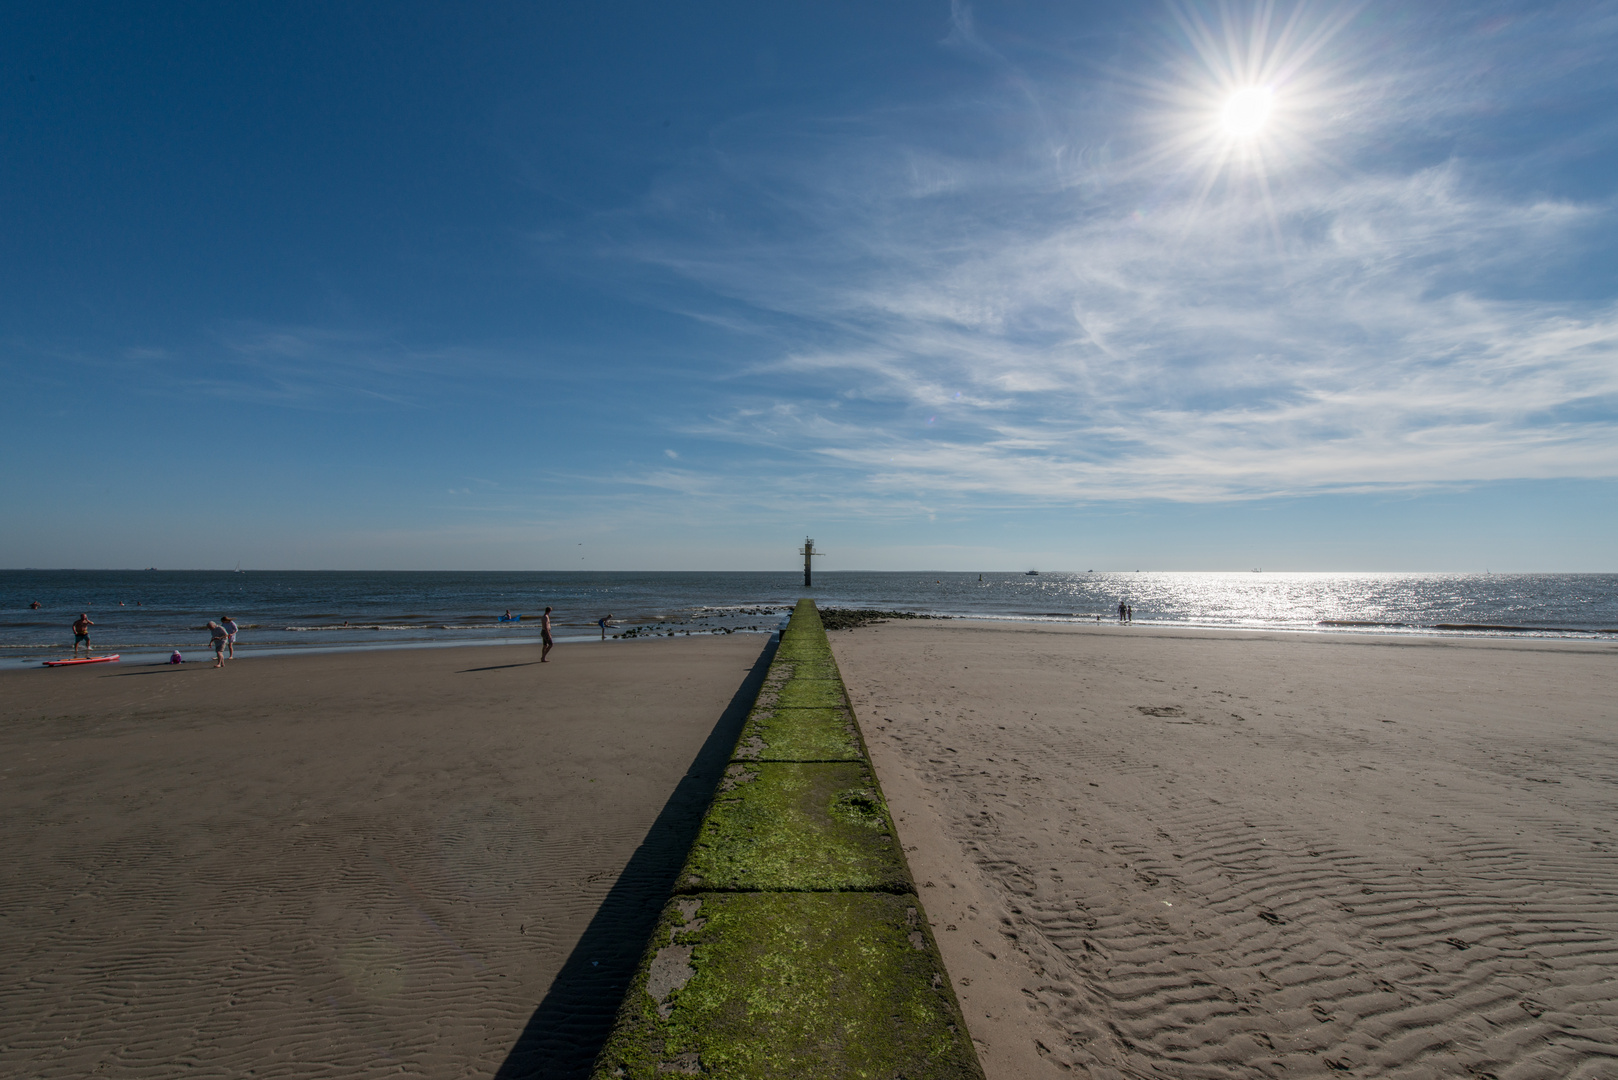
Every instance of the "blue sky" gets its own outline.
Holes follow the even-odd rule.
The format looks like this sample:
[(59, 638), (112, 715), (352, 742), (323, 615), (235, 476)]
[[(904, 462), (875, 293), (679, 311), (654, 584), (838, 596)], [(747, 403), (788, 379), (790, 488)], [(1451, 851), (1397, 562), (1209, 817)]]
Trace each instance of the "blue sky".
[(3, 381), (0, 565), (314, 568), (755, 569), (787, 566), (806, 532), (831, 552), (826, 569), (1618, 569), (1618, 71), (1618, 4), (608, 4), (282, 4), (10, 5), (0, 17), (6, 107), (0, 111), (0, 377)]

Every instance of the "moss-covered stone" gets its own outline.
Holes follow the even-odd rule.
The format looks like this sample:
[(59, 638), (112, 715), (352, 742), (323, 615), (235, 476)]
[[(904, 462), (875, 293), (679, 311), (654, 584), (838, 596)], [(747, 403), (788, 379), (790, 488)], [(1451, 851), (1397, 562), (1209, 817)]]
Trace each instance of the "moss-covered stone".
[(794, 629), (810, 629), (823, 631), (823, 624), (817, 607), (813, 600), (808, 598), (802, 598), (795, 604), (790, 626)]
[(677, 886), (680, 891), (741, 890), (882, 890), (907, 893), (912, 887), (884, 800), (869, 768), (862, 762), (824, 763), (735, 763), (731, 765), (699, 832)]
[(669, 1075), (696, 1074), (747, 1080), (770, 1077), (981, 1080), (981, 1070), (913, 885), (812, 600), (798, 603), (717, 793), (595, 1070), (595, 1080), (661, 1080)]
[(734, 755), (734, 760), (789, 761), (836, 761), (864, 759), (865, 753), (851, 714), (841, 708), (777, 710), (773, 708), (758, 708), (749, 718), (743, 730)]
[(771, 693), (761, 693), (759, 703), (779, 709), (809, 708), (814, 709), (845, 707), (847, 701), (841, 680), (806, 680), (792, 679), (782, 684)]
[(615, 1031), (597, 1059), (593, 1080), (661, 1080), (684, 1073), (750, 1080), (790, 1077), (808, 1080), (981, 1080), (982, 1074), (937, 949), (914, 897), (869, 893), (830, 894), (703, 894), (675, 899), (665, 911), (638, 976), (628, 992)]
[(777, 658), (794, 662), (809, 661), (829, 662), (832, 658), (832, 654), (823, 632), (816, 631), (814, 635), (789, 633), (784, 634), (777, 647)]
[(765, 687), (774, 687), (791, 680), (820, 681), (840, 681), (840, 673), (834, 661), (829, 656), (824, 659), (798, 659), (776, 658), (766, 676)]

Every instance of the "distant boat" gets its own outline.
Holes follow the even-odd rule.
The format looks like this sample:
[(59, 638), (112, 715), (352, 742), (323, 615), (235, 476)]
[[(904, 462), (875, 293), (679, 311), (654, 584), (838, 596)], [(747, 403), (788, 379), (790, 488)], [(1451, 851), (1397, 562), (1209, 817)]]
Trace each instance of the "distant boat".
[(1025, 571), (1025, 576), (1039, 576), (1039, 571), (1032, 569), (1026, 572)]
[(237, 566), (233, 572), (238, 574), (246, 572), (242, 570), (240, 563), (238, 562)]

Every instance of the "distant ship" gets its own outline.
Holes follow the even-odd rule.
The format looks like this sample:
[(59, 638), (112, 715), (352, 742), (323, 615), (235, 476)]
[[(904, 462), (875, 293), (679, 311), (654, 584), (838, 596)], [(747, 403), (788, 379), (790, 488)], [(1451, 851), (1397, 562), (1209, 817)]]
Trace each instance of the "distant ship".
[(1039, 576), (1039, 571), (1031, 569), (1025, 573), (1025, 576)]

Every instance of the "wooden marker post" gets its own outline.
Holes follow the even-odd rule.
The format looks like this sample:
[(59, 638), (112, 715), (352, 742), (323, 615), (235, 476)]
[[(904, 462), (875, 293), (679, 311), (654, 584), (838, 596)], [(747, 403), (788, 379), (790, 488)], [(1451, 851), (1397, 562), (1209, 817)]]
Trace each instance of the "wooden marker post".
[(825, 553), (814, 550), (814, 541), (807, 537), (801, 552), (804, 557), (804, 588), (812, 588), (812, 558), (816, 555)]

